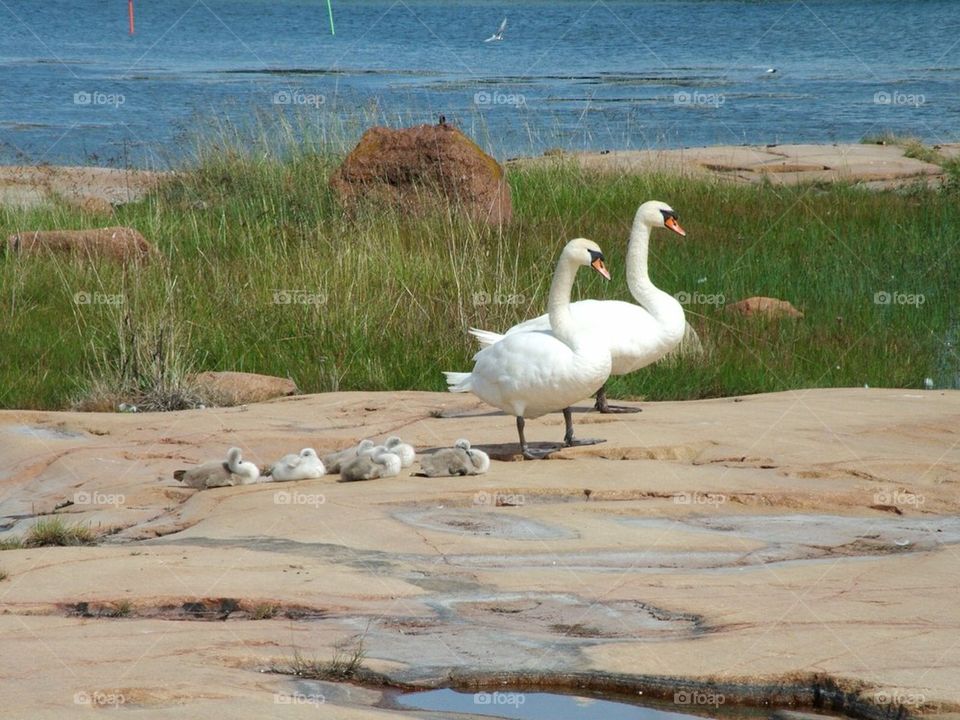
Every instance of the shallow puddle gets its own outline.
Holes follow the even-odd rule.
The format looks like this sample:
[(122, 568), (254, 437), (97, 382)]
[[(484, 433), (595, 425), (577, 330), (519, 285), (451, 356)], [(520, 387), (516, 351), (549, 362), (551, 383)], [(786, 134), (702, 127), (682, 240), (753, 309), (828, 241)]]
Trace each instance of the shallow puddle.
[(592, 697), (541, 692), (494, 691), (468, 693), (447, 689), (438, 689), (401, 695), (395, 698), (396, 704), (402, 708), (516, 720), (595, 720), (600, 717), (606, 720), (701, 720), (715, 716), (709, 711), (723, 703), (723, 697), (701, 692), (680, 693), (679, 702), (689, 699), (691, 703), (697, 703), (696, 710), (706, 714), (694, 715)]

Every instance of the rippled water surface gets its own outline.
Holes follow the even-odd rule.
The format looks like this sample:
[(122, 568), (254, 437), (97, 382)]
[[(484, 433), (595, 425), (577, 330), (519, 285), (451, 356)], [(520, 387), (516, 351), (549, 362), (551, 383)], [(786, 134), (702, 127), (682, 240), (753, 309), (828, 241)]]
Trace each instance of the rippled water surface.
[[(254, 119), (268, 126), (291, 116), (334, 134), (351, 136), (370, 123), (433, 122), (440, 113), (472, 133), (499, 157), (538, 152), (548, 147), (583, 148), (663, 147), (701, 144), (852, 141), (888, 129), (937, 142), (960, 137), (960, 10), (949, 0), (915, 2), (830, 0), (751, 2), (717, 1), (527, 0), (510, 3), (474, 0), (332, 0), (336, 34), (332, 36), (325, 2), (312, 0), (135, 0), (136, 33), (128, 35), (127, 3), (117, 0), (4, 0), (0, 10), (0, 161), (164, 165), (181, 159), (198, 130), (216, 119), (247, 127)], [(485, 42), (506, 15), (508, 24), (502, 41)]]

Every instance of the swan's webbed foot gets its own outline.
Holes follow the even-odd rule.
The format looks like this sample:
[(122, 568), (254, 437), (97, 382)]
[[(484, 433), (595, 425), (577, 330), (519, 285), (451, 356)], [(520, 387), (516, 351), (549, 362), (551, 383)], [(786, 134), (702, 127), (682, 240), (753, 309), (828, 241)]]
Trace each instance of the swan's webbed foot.
[(564, 408), (563, 413), (565, 424), (564, 447), (572, 447), (584, 445), (591, 445), (606, 442), (604, 439), (575, 439), (572, 418), (572, 413), (570, 408)]
[(605, 387), (601, 387), (596, 393), (595, 410), (604, 414), (629, 413), (637, 413), (642, 412), (642, 408), (616, 405), (610, 405), (607, 401), (605, 391)]
[(606, 439), (592, 438), (587, 438), (583, 439), (571, 438), (567, 439), (565, 436), (563, 447), (572, 447), (593, 445), (606, 442)]
[(521, 446), (523, 457), (528, 460), (540, 460), (548, 458), (550, 454), (562, 449), (562, 446), (553, 446), (553, 447), (533, 449), (526, 446)]
[(519, 442), (523, 457), (529, 460), (545, 459), (552, 453), (563, 447), (558, 445), (546, 448), (531, 449), (525, 440), (524, 429), (525, 422), (523, 417), (519, 416), (516, 419)]

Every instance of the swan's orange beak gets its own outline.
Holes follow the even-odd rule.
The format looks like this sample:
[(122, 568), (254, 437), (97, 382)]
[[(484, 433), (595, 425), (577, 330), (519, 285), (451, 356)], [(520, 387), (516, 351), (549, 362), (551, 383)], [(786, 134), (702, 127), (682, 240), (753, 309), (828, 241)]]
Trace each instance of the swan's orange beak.
[(610, 280), (611, 278), (609, 271), (607, 270), (603, 260), (601, 257), (597, 257), (591, 264), (591, 267), (604, 277), (605, 279)]
[(669, 216), (664, 221), (665, 226), (674, 232), (681, 236), (685, 236), (686, 234), (685, 230), (679, 224), (675, 217)]

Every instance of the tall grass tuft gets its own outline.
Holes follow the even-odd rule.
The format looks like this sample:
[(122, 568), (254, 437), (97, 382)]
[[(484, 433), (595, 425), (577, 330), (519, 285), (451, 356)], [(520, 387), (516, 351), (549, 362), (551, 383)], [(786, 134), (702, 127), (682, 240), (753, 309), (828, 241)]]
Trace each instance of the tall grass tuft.
[(95, 541), (96, 537), (89, 527), (77, 525), (68, 525), (62, 518), (55, 516), (39, 519), (27, 533), (23, 541), (24, 547), (61, 546), (90, 545)]
[(313, 658), (308, 658), (295, 649), (293, 657), (287, 662), (272, 666), (271, 671), (276, 673), (287, 674), (306, 679), (319, 680), (337, 682), (355, 679), (363, 669), (363, 661), (365, 657), (365, 651), (362, 639), (352, 640), (337, 641), (334, 646), (331, 659), (326, 661)]

